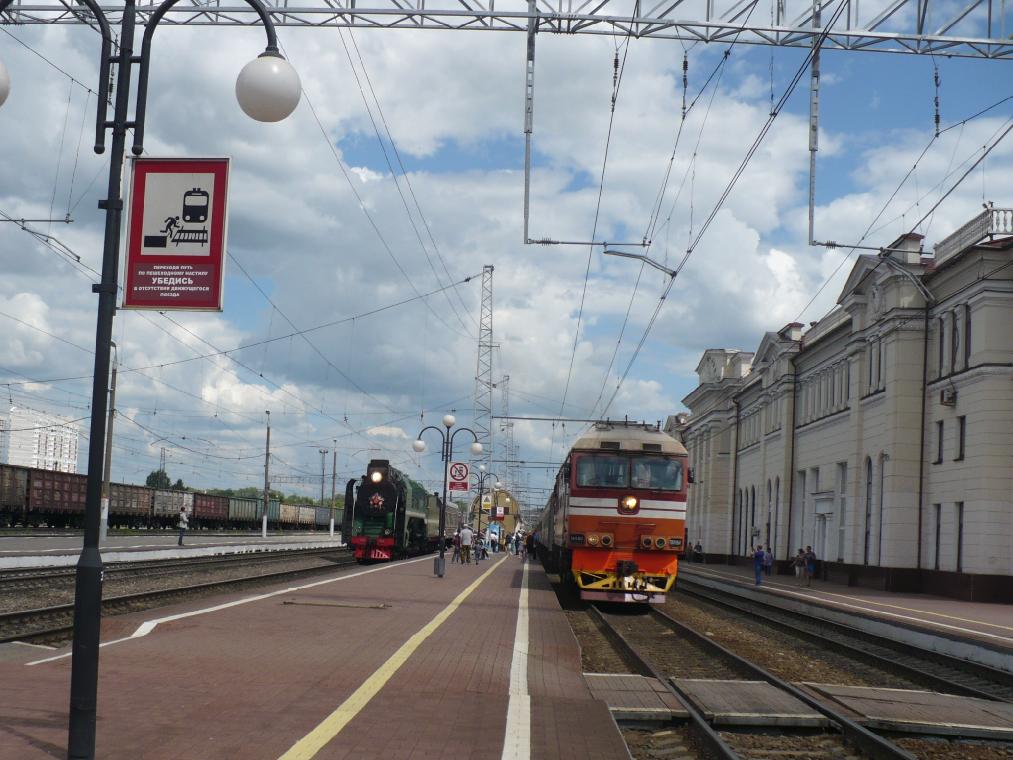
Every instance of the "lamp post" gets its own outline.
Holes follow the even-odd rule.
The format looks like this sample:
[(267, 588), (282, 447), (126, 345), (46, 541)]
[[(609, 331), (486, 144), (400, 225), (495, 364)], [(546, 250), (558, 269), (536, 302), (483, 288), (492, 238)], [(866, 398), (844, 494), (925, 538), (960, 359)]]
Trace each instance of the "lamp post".
[(442, 421), (445, 431), (435, 426), (427, 426), (420, 431), (412, 445), (415, 452), (422, 453), (426, 450), (426, 444), (421, 436), (428, 430), (435, 430), (441, 437), (441, 457), (444, 465), (443, 488), (443, 497), (440, 507), (439, 530), (439, 556), (434, 561), (434, 573), (439, 577), (444, 577), (445, 569), (445, 508), (447, 496), (447, 478), (449, 465), (453, 455), (453, 441), (457, 434), (463, 431), (470, 433), (474, 440), (471, 446), (471, 453), (476, 456), (482, 453), (483, 448), (474, 431), (466, 427), (460, 427), (451, 434), (451, 430), (457, 422), (454, 415), (448, 414), (443, 417)]
[[(482, 502), (485, 484), (488, 478), (492, 477), (496, 477), (495, 488), (500, 490), (502, 486), (498, 476), (494, 473), (485, 471), (485, 465), (480, 463), (477, 475), (479, 488), (478, 505), (477, 534), (481, 534), (481, 527), (483, 507)], [(476, 565), (480, 558), (480, 551), (476, 555)], [(488, 524), (491, 528), (491, 522), (492, 516), (490, 513), (490, 520)], [(493, 497), (493, 506), (495, 506), (495, 494)]]
[[(180, 0), (164, 0), (152, 13), (144, 28), (141, 56), (134, 55), (136, 0), (124, 0), (117, 53), (111, 54), (113, 38), (108, 20), (96, 0), (78, 0), (93, 13), (102, 38), (97, 101), (95, 153), (105, 152), (105, 132), (112, 131), (107, 197), (97, 205), (106, 212), (101, 277), (100, 283), (91, 287), (98, 297), (83, 548), (76, 570), (74, 621), (68, 745), (69, 758), (95, 758), (95, 742), (103, 564), (99, 548), (102, 478), (112, 329), (118, 285), (118, 256), (122, 216), (121, 177), (127, 129), (134, 129), (133, 154), (142, 154), (151, 40), (155, 29), (166, 12)], [(272, 22), (261, 0), (243, 0), (257, 12), (264, 24), (268, 43), (263, 54), (243, 67), (236, 84), (236, 96), (243, 111), (258, 121), (279, 121), (292, 113), (301, 95), (298, 74), (278, 52), (277, 37)], [(131, 70), (138, 63), (139, 70), (134, 119), (129, 118)], [(12, 87), (6, 68), (0, 62), (0, 105), (6, 100)], [(110, 70), (116, 66), (116, 86), (112, 120), (107, 120)], [(14, 1), (0, 0), (0, 14)]]

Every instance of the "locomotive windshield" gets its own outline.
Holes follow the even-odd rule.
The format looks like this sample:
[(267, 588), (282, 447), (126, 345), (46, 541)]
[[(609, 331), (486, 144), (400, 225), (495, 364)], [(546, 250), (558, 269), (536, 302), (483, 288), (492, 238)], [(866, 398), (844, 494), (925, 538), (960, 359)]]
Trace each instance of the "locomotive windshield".
[(576, 458), (576, 486), (598, 488), (632, 488), (652, 490), (678, 491), (682, 489), (683, 473), (681, 462), (675, 459), (655, 456), (621, 456), (609, 454), (584, 454)]

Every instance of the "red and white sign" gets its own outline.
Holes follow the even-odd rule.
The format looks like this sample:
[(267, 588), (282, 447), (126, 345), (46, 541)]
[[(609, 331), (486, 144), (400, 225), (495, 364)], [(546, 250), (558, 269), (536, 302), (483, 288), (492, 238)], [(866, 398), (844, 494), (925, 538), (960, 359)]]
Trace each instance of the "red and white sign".
[(464, 462), (451, 462), (448, 469), (449, 490), (454, 491), (469, 491), (470, 466)]
[(229, 159), (171, 159), (142, 157), (133, 159), (131, 166), (131, 189), (128, 213), (123, 308), (169, 310), (222, 310), (226, 242)]
[(505, 508), (498, 504), (495, 508), (495, 514), (493, 519), (501, 521), (505, 519)]

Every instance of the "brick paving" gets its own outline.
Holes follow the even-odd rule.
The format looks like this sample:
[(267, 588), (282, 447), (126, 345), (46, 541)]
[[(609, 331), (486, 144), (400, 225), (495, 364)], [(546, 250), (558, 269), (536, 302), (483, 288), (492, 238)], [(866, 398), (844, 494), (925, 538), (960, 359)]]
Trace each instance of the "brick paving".
[[(163, 623), (146, 637), (118, 643), (101, 651), (97, 756), (104, 758), (148, 759), (277, 758), (324, 719), (403, 644), (493, 563), (471, 566), (449, 565), (445, 579), (433, 578), (431, 558), (356, 577), (317, 585), (211, 613)], [(520, 559), (508, 557), (418, 649), (358, 715), (316, 757), (432, 758), (451, 751), (456, 759), (497, 757), (502, 748), (521, 572)], [(627, 758), (626, 748), (604, 704), (593, 699), (582, 679), (578, 647), (540, 566), (532, 565), (529, 575), (530, 639), (528, 668), (532, 710), (532, 758)], [(36, 648), (6, 648), (0, 661), (0, 758), (25, 759), (65, 756), (70, 658), (29, 667), (22, 663), (49, 654)], [(103, 631), (123, 635), (144, 621), (253, 595), (233, 595), (110, 619)]]

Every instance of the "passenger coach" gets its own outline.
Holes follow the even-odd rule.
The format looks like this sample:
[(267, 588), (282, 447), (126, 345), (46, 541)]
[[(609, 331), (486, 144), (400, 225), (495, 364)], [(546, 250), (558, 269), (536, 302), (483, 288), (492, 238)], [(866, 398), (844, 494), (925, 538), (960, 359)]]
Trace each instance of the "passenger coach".
[(686, 448), (652, 424), (607, 421), (598, 423), (574, 443), (556, 477), (553, 491), (542, 515), (538, 540), (541, 557), (550, 571), (558, 571), (564, 582), (576, 584), (583, 599), (611, 601), (662, 603), (675, 582), (678, 569), (677, 553), (683, 550), (687, 484), (689, 480)]

